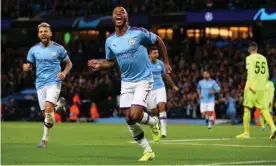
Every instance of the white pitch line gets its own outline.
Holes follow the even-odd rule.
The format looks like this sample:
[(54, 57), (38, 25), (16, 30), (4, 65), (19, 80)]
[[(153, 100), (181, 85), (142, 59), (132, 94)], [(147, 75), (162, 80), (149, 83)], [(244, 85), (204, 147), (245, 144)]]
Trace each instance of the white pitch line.
[[(175, 143), (180, 142), (180, 143), (183, 142), (193, 142), (197, 141), (195, 142), (200, 141), (218, 141), (229, 140), (233, 140), (229, 138), (203, 138), (201, 139), (188, 139), (172, 140), (161, 140), (158, 142), (163, 143), (170, 143), (177, 142)], [(129, 143), (136, 143), (136, 141), (129, 141)], [(151, 140), (147, 142), (152, 143), (155, 141)]]
[[(202, 139), (190, 139), (172, 140), (161, 140), (160, 139), (159, 144), (163, 144), (174, 145), (172, 144), (178, 145), (182, 145), (199, 146), (214, 146), (231, 147), (237, 147), (254, 148), (276, 148), (276, 146), (272, 146), (256, 145), (249, 145), (231, 144), (223, 144), (205, 143), (186, 143), (189, 142), (193, 142), (210, 141), (220, 141), (229, 140), (233, 140), (235, 139), (225, 138), (204, 138)], [(131, 143), (135, 144), (137, 142), (133, 141), (129, 141), (129, 143)], [(149, 143), (153, 143), (155, 141), (150, 140)]]
[(161, 143), (164, 144), (168, 144), (173, 145), (171, 144), (180, 145), (184, 145), (199, 146), (215, 146), (230, 147), (241, 147), (256, 148), (276, 148), (276, 146), (271, 146), (255, 145), (246, 145), (230, 144), (215, 144), (209, 143), (211, 144), (197, 143), (176, 143), (173, 142), (169, 143)]
[(101, 143), (95, 144), (97, 143), (92, 144), (94, 143), (89, 144), (88, 142), (88, 144), (84, 144), (80, 143), (81, 144), (63, 144), (61, 145), (68, 146), (123, 146), (126, 144), (107, 144)]
[(202, 138), (200, 139), (188, 139), (174, 140), (161, 140), (161, 142), (184, 142), (199, 141), (215, 141), (220, 140), (218, 141), (223, 140), (232, 140), (229, 138)]
[(233, 165), (238, 164), (250, 164), (265, 163), (271, 163), (276, 162), (276, 160), (256, 160), (252, 161), (247, 161), (233, 162), (218, 163), (213, 163), (209, 165), (224, 165), (235, 164)]

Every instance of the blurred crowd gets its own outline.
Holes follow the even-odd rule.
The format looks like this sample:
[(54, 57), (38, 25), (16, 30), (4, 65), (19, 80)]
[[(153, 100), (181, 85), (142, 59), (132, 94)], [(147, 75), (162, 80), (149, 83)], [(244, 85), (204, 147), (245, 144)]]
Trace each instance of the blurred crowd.
[[(217, 117), (224, 118), (230, 118), (234, 124), (241, 118), (243, 109), (242, 104), (242, 96), (246, 78), (245, 63), (244, 65), (245, 57), (248, 55), (246, 47), (249, 41), (245, 39), (235, 40), (221, 40), (223, 39), (211, 40), (202, 37), (198, 42), (191, 38), (187, 38), (183, 35), (175, 35), (173, 40), (164, 39), (168, 50), (173, 70), (171, 76), (173, 80), (179, 88), (179, 92), (175, 93), (169, 88), (167, 88), (167, 94), (168, 98), (167, 109), (169, 118), (200, 118), (199, 103), (199, 99), (196, 90), (197, 83), (202, 77), (202, 72), (206, 70), (211, 73), (211, 77), (217, 81), (221, 88), (221, 93), (216, 96), (216, 111)], [(245, 9), (267, 7), (276, 7), (276, 1), (266, 0), (256, 0), (252, 1), (244, 0), (226, 0), (222, 1), (210, 0), (95, 0), (1, 0), (1, 10), (2, 18), (9, 18), (14, 19), (28, 17), (28, 18), (65, 17), (77, 17), (101, 14), (102, 15), (110, 15), (115, 6), (124, 6), (130, 15), (149, 14), (161, 14), (169, 12), (175, 12), (198, 11), (222, 9), (227, 10)], [(97, 59), (102, 59), (105, 57), (104, 46), (105, 38), (97, 38), (86, 40), (74, 39), (68, 44), (56, 41), (64, 45), (73, 63), (73, 69), (63, 82), (61, 96), (65, 97), (67, 101), (66, 109), (69, 110), (69, 113), (60, 112), (61, 119), (67, 119), (68, 116), (71, 122), (77, 117), (86, 117), (99, 111), (99, 117), (121, 116), (122, 114), (118, 108), (120, 89), (120, 72), (117, 64), (108, 71), (94, 71), (87, 67), (87, 60), (92, 58)], [(35, 70), (27, 73), (22, 73), (22, 66), (26, 59), (27, 53), (33, 40), (29, 38), (28, 42), (23, 38), (16, 39), (17, 43), (13, 42), (7, 43), (2, 37), (1, 62), (1, 98), (14, 93), (18, 93), (27, 88), (34, 88), (35, 76)], [(17, 117), (24, 117), (24, 112), (18, 109), (27, 108), (32, 112), (25, 115), (31, 118), (41, 118), (37, 101), (24, 102), (19, 102), (10, 97), (7, 103), (1, 106), (4, 112), (1, 116), (12, 117), (13, 114), (17, 114)], [(260, 44), (260, 48), (259, 52), (267, 57), (269, 64), (271, 80), (276, 84), (276, 41), (266, 41)], [(15, 35), (20, 33), (7, 32), (6, 38), (10, 35)], [(274, 111), (276, 108), (276, 104), (274, 104)], [(26, 33), (23, 29), (22, 34)], [(93, 119), (96, 117), (89, 117)]]
[[(233, 122), (241, 119), (243, 107), (242, 106), (242, 95), (246, 80), (245, 57), (248, 55), (246, 47), (249, 40), (237, 40), (233, 41), (219, 40), (209, 40), (203, 39), (199, 42), (196, 42), (192, 39), (183, 38), (177, 42), (174, 40), (164, 40), (168, 50), (173, 70), (171, 76), (173, 80), (180, 89), (178, 93), (174, 93), (170, 88), (167, 88), (168, 103), (167, 104), (168, 116), (171, 118), (200, 118), (199, 107), (199, 99), (196, 93), (196, 86), (199, 80), (202, 79), (202, 72), (206, 70), (210, 72), (213, 79), (216, 80), (221, 88), (221, 93), (216, 96), (216, 111), (217, 117), (224, 118), (233, 118)], [(101, 117), (120, 116), (118, 105), (120, 90), (120, 73), (117, 64), (111, 70), (103, 71), (94, 71), (87, 67), (87, 61), (94, 52), (99, 56), (95, 58), (104, 58), (104, 52), (103, 47), (98, 47), (104, 40), (93, 44), (77, 40), (65, 46), (68, 51), (74, 66), (72, 71), (63, 82), (61, 96), (65, 97), (67, 101), (67, 109), (69, 110), (72, 105), (76, 104), (73, 99), (77, 96), (80, 100), (77, 104), (81, 111), (79, 115), (81, 117), (87, 116), (87, 111), (82, 113), (85, 107), (89, 108), (91, 106), (84, 106), (87, 102), (96, 104)], [(1, 63), (2, 69), (1, 77), (2, 83), (1, 96), (5, 96), (14, 92), (18, 92), (23, 89), (27, 88), (34, 87), (34, 71), (29, 73), (23, 73), (21, 68), (27, 54), (28, 48), (13, 48), (5, 47), (2, 50)], [(267, 57), (269, 64), (271, 79), (276, 85), (276, 41), (269, 41), (260, 45), (259, 52)]]
[(120, 5), (125, 7), (129, 13), (133, 15), (138, 14), (160, 14), (168, 12), (182, 12), (199, 10), (222, 9), (230, 9), (228, 10), (268, 7), (272, 8), (276, 6), (276, 2), (271, 0), (256, 0), (252, 1), (244, 0), (227, 0), (223, 1), (209, 0), (142, 0), (138, 1), (132, 0), (67, 0), (4, 0), (0, 2), (2, 2), (1, 11), (2, 17), (7, 18), (30, 17), (37, 17), (35, 16), (44, 17), (61, 17), (73, 17), (94, 15), (98, 14), (105, 15), (110, 15), (114, 7)]
[[(246, 78), (245, 59), (248, 54), (247, 51), (246, 46), (249, 40), (228, 41), (226, 45), (222, 46), (219, 44), (223, 41), (211, 41), (207, 40), (198, 45), (195, 44), (196, 48), (194, 48), (194, 54), (190, 54), (191, 57), (185, 59), (183, 55), (187, 50), (183, 49), (180, 52), (180, 56), (175, 56), (173, 60), (173, 70), (172, 77), (180, 89), (180, 93), (173, 93), (173, 91), (168, 88), (168, 110), (174, 107), (184, 107), (187, 117), (198, 118), (199, 100), (196, 90), (197, 83), (201, 79), (203, 71), (209, 71), (212, 78), (218, 83), (221, 88), (221, 93), (216, 96), (216, 116), (225, 118), (228, 117), (234, 113), (241, 118), (243, 109), (242, 105), (243, 97), (243, 90), (245, 86)], [(260, 48), (259, 52), (267, 57), (269, 64), (270, 74), (270, 78), (276, 86), (276, 62), (275, 55), (276, 57), (275, 41), (266, 43)], [(184, 47), (189, 45), (187, 42)], [(273, 108), (276, 109), (276, 104)]]
[(19, 92), (19, 91), (28, 87), (33, 84), (34, 78), (30, 76), (34, 76), (35, 71), (33, 71), (29, 73), (23, 73), (21, 68), (23, 65), (28, 49), (23, 47), (19, 48), (9, 48), (4, 44), (2, 45), (1, 54), (1, 97), (6, 96), (14, 92)]

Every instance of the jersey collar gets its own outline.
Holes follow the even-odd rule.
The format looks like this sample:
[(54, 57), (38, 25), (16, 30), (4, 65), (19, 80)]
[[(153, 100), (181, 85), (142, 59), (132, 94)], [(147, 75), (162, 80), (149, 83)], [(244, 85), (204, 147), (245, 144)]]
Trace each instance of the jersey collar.
[[(44, 48), (48, 48), (44, 46), (42, 42), (40, 42), (40, 46)], [(53, 43), (54, 42), (50, 40), (50, 43), (48, 47), (52, 45)]]
[(131, 26), (128, 25), (128, 28), (124, 34), (124, 35), (121, 36), (117, 35), (116, 31), (115, 34), (117, 37), (121, 37), (125, 35), (129, 30)]

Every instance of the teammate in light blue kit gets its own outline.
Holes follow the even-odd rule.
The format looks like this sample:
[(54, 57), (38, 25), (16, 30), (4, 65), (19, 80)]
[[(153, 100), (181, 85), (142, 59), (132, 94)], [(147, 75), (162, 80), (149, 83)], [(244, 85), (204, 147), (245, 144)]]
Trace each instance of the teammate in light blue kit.
[[(27, 63), (23, 64), (23, 71), (31, 71), (34, 64), (36, 67), (36, 86), (39, 104), (45, 118), (44, 123), (44, 132), (42, 140), (38, 147), (42, 148), (47, 147), (50, 130), (53, 126), (54, 122), (54, 114), (55, 106), (59, 105), (58, 100), (61, 88), (61, 82), (72, 68), (72, 64), (70, 60), (64, 47), (50, 40), (52, 33), (49, 24), (45, 23), (38, 24), (38, 36), (41, 42), (35, 45), (29, 50), (27, 58)], [(65, 69), (61, 72), (60, 62), (66, 63)]]
[(128, 125), (128, 127), (134, 139), (144, 150), (144, 156), (138, 161), (146, 161), (154, 159), (155, 155), (145, 137), (141, 127), (140, 128), (139, 123), (151, 126), (154, 141), (159, 141), (161, 136), (158, 122), (158, 118), (154, 117), (155, 118), (150, 117), (144, 110), (146, 110), (147, 106), (148, 95), (152, 88), (152, 75), (150, 62), (147, 51), (146, 46), (157, 43), (161, 48), (164, 58), (165, 66), (167, 71), (170, 72), (171, 70), (168, 59), (166, 48), (161, 38), (150, 32), (142, 28), (129, 27), (128, 22), (128, 15), (125, 9), (121, 7), (116, 7), (113, 12), (113, 22), (115, 26), (115, 32), (108, 37), (105, 44), (106, 56), (106, 60), (102, 61), (92, 60), (88, 60), (88, 66), (98, 69), (109, 68), (114, 65), (114, 59), (117, 60), (120, 67), (122, 81), (121, 86), (120, 109), (125, 112), (125, 119)]
[(205, 71), (203, 74), (203, 78), (205, 78), (199, 82), (197, 86), (197, 91), (200, 98), (200, 110), (202, 114), (203, 118), (204, 116), (208, 121), (208, 129), (212, 129), (213, 119), (213, 113), (215, 110), (215, 94), (218, 93), (219, 93), (220, 89), (219, 85), (217, 84), (215, 80), (211, 79), (210, 76), (209, 72)]
[(154, 115), (158, 115), (159, 111), (160, 125), (162, 138), (167, 136), (166, 128), (166, 124), (167, 114), (165, 109), (167, 100), (166, 94), (166, 90), (165, 85), (163, 79), (164, 78), (173, 90), (176, 92), (179, 90), (172, 80), (169, 74), (166, 73), (166, 70), (164, 64), (161, 60), (158, 59), (159, 55), (159, 53), (157, 47), (150, 47), (149, 50), (149, 55), (151, 62), (151, 68), (153, 75), (154, 80), (153, 85), (152, 91), (150, 92), (148, 105), (148, 109), (150, 109), (153, 114)]

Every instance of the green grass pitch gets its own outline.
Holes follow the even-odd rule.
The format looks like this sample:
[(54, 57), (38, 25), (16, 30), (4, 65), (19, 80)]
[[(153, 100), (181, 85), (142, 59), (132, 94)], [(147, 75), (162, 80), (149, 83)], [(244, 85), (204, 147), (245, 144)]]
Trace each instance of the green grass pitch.
[[(213, 131), (208, 131), (206, 126), (198, 125), (168, 125), (168, 137), (162, 140), (158, 143), (151, 143), (153, 149), (156, 154), (155, 160), (141, 163), (137, 161), (142, 155), (142, 150), (137, 144), (131, 143), (132, 139), (126, 125), (120, 124), (67, 123), (55, 124), (49, 139), (49, 147), (42, 149), (35, 148), (40, 141), (43, 131), (43, 123), (19, 123), (1, 122), (1, 154), (1, 162), (6, 165), (10, 164), (17, 165), (21, 164), (28, 165), (34, 164), (45, 165), (49, 165), (53, 164), (60, 165), (100, 165), (104, 164), (129, 165), (146, 164), (148, 165), (179, 164), (253, 164), (257, 165), (264, 164), (276, 165), (276, 140), (269, 140), (269, 130), (261, 131), (259, 127), (251, 127), (251, 139), (247, 140), (236, 140), (234, 137), (242, 132), (242, 126), (214, 126)], [(147, 126), (143, 126), (146, 137), (151, 141), (151, 129)]]

